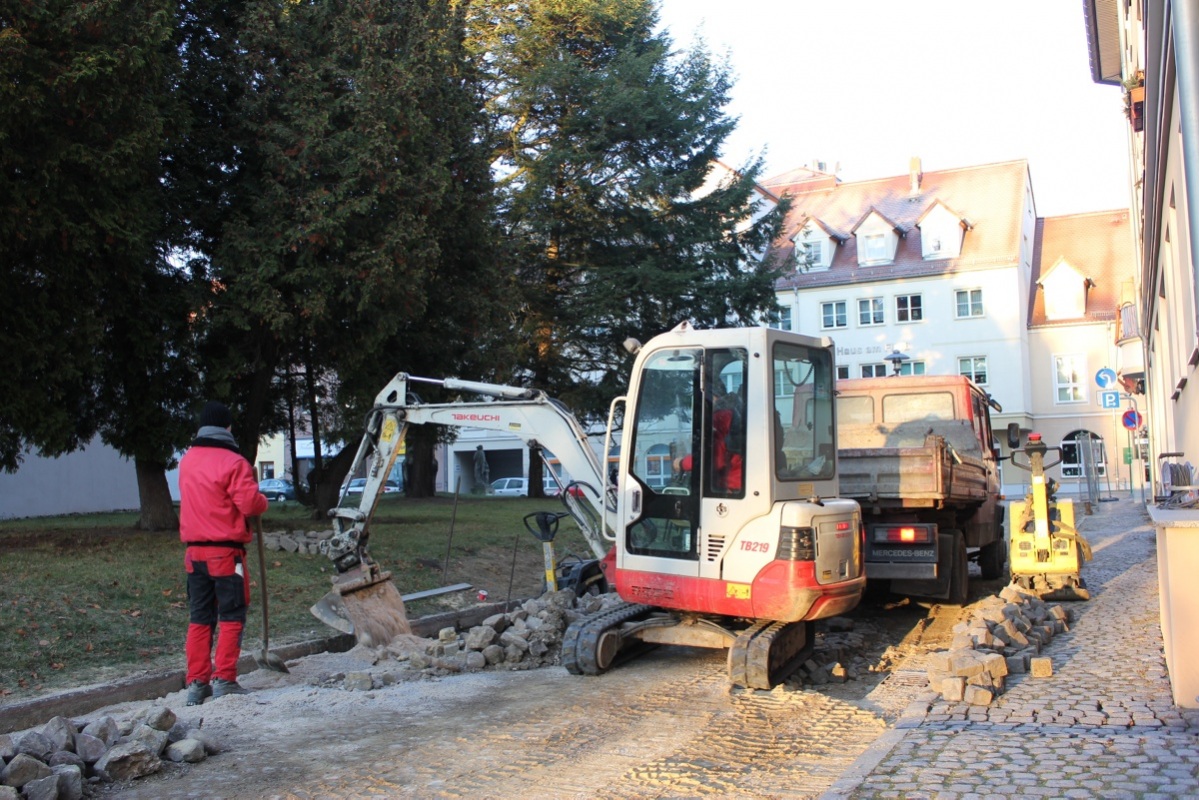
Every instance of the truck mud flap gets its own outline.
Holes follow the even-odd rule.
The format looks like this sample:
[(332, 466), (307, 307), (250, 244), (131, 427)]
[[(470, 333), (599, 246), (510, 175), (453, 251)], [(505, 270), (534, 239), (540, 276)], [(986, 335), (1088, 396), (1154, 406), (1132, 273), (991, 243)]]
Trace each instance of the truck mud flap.
[(955, 551), (956, 532), (938, 532), (938, 548), (937, 577), (929, 580), (892, 579), (890, 583), (891, 592), (895, 594), (940, 599), (949, 599), (952, 576), (957, 555)]

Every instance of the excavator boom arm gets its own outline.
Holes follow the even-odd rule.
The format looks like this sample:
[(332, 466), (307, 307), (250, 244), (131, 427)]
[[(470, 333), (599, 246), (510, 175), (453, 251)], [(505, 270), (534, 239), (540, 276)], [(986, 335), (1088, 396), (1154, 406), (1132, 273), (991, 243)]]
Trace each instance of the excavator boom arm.
[[(331, 512), (334, 522), (334, 537), (325, 544), (325, 551), (341, 571), (358, 565), (363, 560), (372, 517), (409, 425), (430, 424), (501, 431), (517, 436), (527, 443), (549, 449), (574, 480), (591, 488), (582, 492), (582, 498), (591, 508), (580, 507), (579, 498), (566, 494), (566, 503), (597, 558), (603, 558), (613, 539), (603, 525), (606, 479), (599, 457), (589, 444), (587, 432), (569, 410), (539, 390), (454, 379), (428, 379), (399, 373), (378, 393), (351, 472), (366, 464), (366, 483), (357, 508), (339, 506)], [(424, 404), (410, 390), (410, 383), (426, 383), (491, 399)]]

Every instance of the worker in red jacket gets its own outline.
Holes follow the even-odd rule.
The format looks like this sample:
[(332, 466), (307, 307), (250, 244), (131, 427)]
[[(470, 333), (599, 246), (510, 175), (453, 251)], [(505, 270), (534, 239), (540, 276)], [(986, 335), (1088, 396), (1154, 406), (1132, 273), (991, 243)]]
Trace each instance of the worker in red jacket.
[[(232, 415), (227, 405), (211, 401), (202, 408), (197, 436), (179, 464), (180, 538), (186, 544), (185, 564), (189, 610), (189, 621), (185, 649), (187, 665), (187, 706), (198, 705), (209, 697), (248, 693), (237, 681), (237, 668), (250, 595), (248, 571), (245, 564), (246, 546), (252, 535), (246, 519), (266, 512), (268, 500), (259, 490), (250, 464), (242, 455), (231, 433)], [(215, 664), (213, 658), (214, 635), (216, 639)]]

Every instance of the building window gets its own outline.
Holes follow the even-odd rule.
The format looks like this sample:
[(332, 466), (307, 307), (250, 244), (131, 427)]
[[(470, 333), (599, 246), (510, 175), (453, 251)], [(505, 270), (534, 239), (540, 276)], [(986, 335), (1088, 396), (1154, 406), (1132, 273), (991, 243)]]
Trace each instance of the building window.
[(847, 327), (847, 306), (845, 301), (836, 301), (830, 302), (822, 303), (821, 307), (822, 313), (822, 329), (844, 328)]
[(884, 363), (877, 363), (875, 364), (864, 364), (860, 366), (860, 374), (862, 378), (883, 377), (887, 376), (887, 365)]
[(271, 479), (275, 478), (275, 468), (273, 462), (267, 462), (259, 462), (259, 479), (262, 480)]
[(1086, 402), (1086, 358), (1084, 353), (1054, 356), (1055, 372), (1056, 403), (1060, 404)]
[(901, 364), (899, 373), (901, 376), (914, 375), (922, 375), (926, 374), (926, 364), (922, 361), (909, 361)]
[(956, 290), (956, 316), (960, 319), (965, 318), (982, 317), (984, 314), (981, 289)]
[(879, 261), (888, 259), (888, 255), (886, 247), (886, 236), (882, 233), (865, 235), (863, 243), (866, 261)]
[(958, 359), (959, 369), (959, 374), (968, 377), (977, 385), (985, 385), (988, 379), (987, 370), (986, 357), (965, 357)]
[(1106, 477), (1105, 448), (1101, 437), (1089, 431), (1079, 430), (1069, 434), (1061, 441), (1061, 473), (1063, 477), (1075, 478), (1090, 477)]
[(884, 303), (882, 298), (868, 298), (858, 300), (859, 326), (865, 326), (880, 325), (885, 323)]
[(781, 330), (788, 331), (792, 331), (792, 315), (790, 306), (779, 306), (769, 321), (770, 326)]
[(822, 254), (821, 241), (805, 241), (800, 243), (800, 247), (797, 252), (797, 256), (800, 262), (800, 267), (801, 271), (822, 265)]
[(837, 380), (845, 380), (849, 379), (849, 367), (846, 365), (839, 365), (836, 369), (836, 376)]
[(656, 489), (664, 487), (669, 483), (672, 473), (672, 465), (669, 446), (661, 443), (651, 446), (646, 456), (646, 482)]
[(896, 322), (914, 322), (923, 320), (922, 307), (922, 299), (920, 294), (913, 295), (902, 295), (896, 297)]

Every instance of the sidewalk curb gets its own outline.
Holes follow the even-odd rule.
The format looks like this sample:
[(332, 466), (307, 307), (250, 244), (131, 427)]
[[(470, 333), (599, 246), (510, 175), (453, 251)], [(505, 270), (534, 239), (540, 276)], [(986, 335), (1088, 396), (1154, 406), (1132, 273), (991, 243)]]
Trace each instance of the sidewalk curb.
[(818, 796), (818, 800), (846, 800), (859, 788), (862, 783), (904, 738), (908, 730), (920, 727), (925, 719), (930, 707), (930, 701), (926, 699), (918, 699), (911, 702), (901, 715), (895, 726), (884, 733), (861, 754), (824, 793)]

